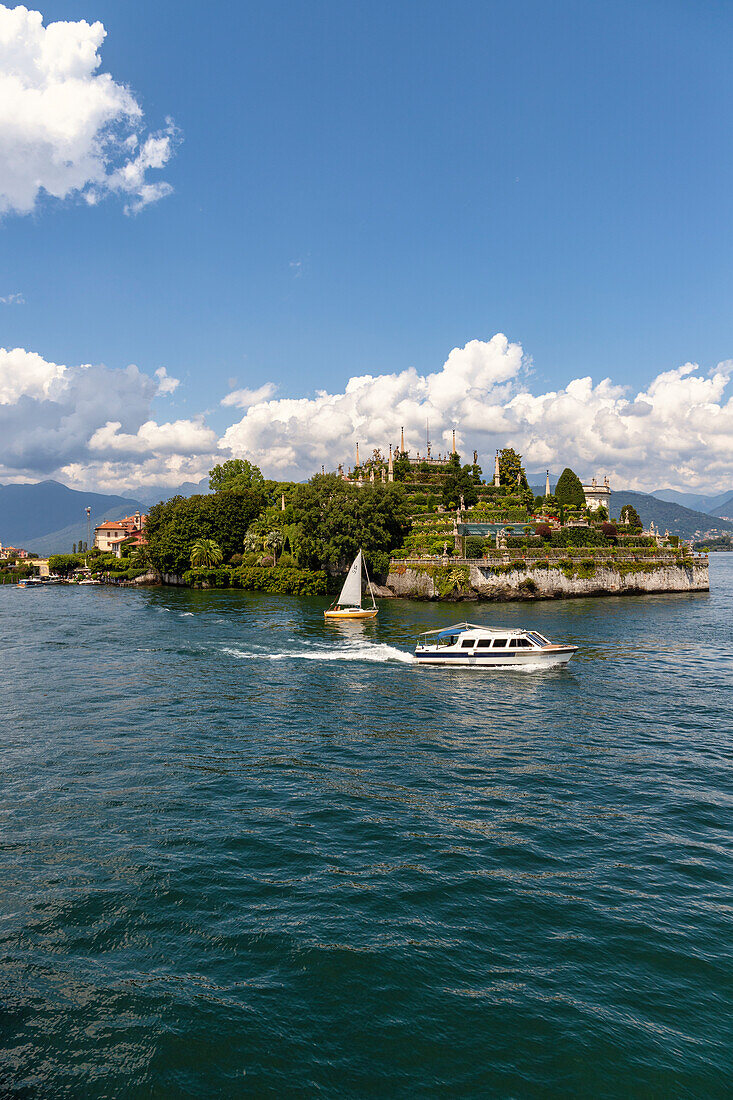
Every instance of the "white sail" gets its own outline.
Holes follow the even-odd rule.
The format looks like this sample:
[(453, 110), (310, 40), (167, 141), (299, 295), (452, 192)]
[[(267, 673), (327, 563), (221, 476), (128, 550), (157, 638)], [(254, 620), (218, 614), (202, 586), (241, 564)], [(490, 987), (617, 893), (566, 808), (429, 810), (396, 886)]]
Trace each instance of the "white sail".
[(341, 591), (338, 601), (338, 606), (361, 607), (362, 569), (362, 552), (360, 550), (351, 567)]

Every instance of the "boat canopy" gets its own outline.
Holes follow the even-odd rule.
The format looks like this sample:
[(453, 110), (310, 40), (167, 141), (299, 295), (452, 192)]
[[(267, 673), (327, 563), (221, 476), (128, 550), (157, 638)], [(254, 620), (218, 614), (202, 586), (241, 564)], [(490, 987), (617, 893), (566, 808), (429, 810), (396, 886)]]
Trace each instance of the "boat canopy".
[(476, 631), (485, 634), (506, 636), (523, 635), (528, 632), (524, 630), (518, 629), (494, 628), (466, 622), (462, 622), (449, 627), (423, 632), (419, 636), (420, 638), (429, 637), (434, 637), (438, 640), (468, 631)]
[(422, 632), (419, 637), (432, 636), (442, 637), (458, 633), (467, 630), (477, 630), (484, 629), (476, 624), (464, 622), (445, 628), (440, 628), (433, 630)]

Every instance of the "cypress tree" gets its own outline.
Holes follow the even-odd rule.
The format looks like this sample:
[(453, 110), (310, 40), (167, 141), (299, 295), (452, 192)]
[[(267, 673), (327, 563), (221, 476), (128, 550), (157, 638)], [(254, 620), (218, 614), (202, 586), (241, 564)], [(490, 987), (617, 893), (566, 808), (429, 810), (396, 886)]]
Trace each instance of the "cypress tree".
[(565, 468), (559, 478), (554, 494), (558, 502), (567, 505), (574, 505), (578, 507), (584, 507), (586, 502), (581, 482), (575, 473), (570, 468)]

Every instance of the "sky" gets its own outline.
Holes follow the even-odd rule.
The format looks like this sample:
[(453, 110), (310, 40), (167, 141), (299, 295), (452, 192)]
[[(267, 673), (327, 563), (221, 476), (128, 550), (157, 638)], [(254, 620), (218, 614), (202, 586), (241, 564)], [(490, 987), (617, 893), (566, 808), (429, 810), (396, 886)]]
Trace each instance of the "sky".
[(55, 478), (75, 488), (116, 491), (199, 480), (213, 464), (234, 455), (255, 461), (269, 477), (298, 478), (354, 461), (354, 446), (387, 448), (404, 426), (409, 447), (424, 450), (426, 419), (436, 451), (447, 446), (454, 426), (466, 457), (476, 448), (486, 471), (498, 446), (516, 446), (529, 470), (572, 468), (583, 478), (608, 474), (615, 488), (733, 490), (733, 69), (733, 4), (708, 0), (578, 0), (456, 0), (235, 2), (50, 0), (38, 10), (0, 4), (0, 483)]

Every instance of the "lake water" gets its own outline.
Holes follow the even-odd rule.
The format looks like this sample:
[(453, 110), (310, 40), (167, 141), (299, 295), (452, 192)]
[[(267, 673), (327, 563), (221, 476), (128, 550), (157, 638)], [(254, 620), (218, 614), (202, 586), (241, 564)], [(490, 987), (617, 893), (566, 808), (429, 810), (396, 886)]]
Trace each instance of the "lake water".
[[(377, 624), (324, 626), (324, 601), (164, 589), (0, 589), (3, 715), (0, 798), (0, 1094), (16, 1097), (484, 1097), (710, 1097), (730, 1095), (732, 1074), (733, 555), (711, 555), (711, 594), (634, 597), (508, 605), (383, 602)], [(581, 647), (568, 669), (533, 672), (415, 668), (409, 657), (417, 631), (462, 620), (529, 627)]]

